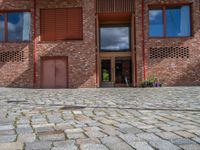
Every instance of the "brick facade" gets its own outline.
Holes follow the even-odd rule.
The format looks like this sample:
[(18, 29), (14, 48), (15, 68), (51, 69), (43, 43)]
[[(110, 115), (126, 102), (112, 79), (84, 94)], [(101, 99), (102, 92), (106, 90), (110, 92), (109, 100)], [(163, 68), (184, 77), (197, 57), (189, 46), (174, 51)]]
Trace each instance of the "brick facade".
[[(145, 51), (146, 55), (147, 77), (154, 74), (168, 86), (191, 85), (200, 85), (200, 7), (199, 0), (145, 0), (144, 25), (145, 23)], [(37, 78), (36, 87), (39, 88), (41, 83), (41, 57), (48, 56), (68, 56), (69, 66), (68, 72), (69, 80), (69, 88), (86, 87), (97, 87), (96, 63), (95, 18), (95, 0), (43, 0), (41, 1), (37, 0), (36, 23), (37, 30), (36, 49), (36, 80)], [(148, 5), (153, 4), (162, 4), (177, 3), (192, 3), (192, 22), (193, 36), (188, 38), (167, 38), (153, 39), (148, 37)], [(45, 8), (66, 8), (68, 7), (83, 7), (83, 40), (45, 42), (40, 40), (40, 9)], [(19, 87), (33, 87), (33, 71), (34, 73), (33, 55), (34, 49), (33, 40), (31, 42), (9, 43), (0, 43), (0, 52), (11, 51), (15, 51), (19, 50), (24, 52), (24, 62), (8, 62), (0, 63), (0, 86)], [(136, 44), (137, 66), (137, 85), (139, 86), (143, 77), (143, 65), (142, 42), (142, 30), (141, 26), (142, 22), (142, 0), (137, 0), (136, 3), (135, 17), (136, 33)], [(189, 58), (170, 58), (153, 60), (149, 59), (150, 48), (159, 48), (162, 47), (189, 47)], [(33, 0), (4, 0), (0, 2), (0, 11), (17, 10), (30, 10), (32, 14), (32, 40), (33, 38)]]
[[(145, 11), (144, 18), (145, 32), (144, 30), (145, 36), (145, 48), (147, 72), (147, 77), (155, 75), (162, 81), (164, 81), (165, 86), (189, 86), (200, 85), (200, 46), (199, 48), (200, 42), (200, 5), (198, 0), (145, 0)], [(188, 4), (192, 3), (192, 25), (192, 37), (184, 38), (149, 38), (148, 35), (148, 5), (161, 4), (159, 5), (166, 4), (184, 4), (182, 3)], [(189, 58), (175, 58), (157, 59), (153, 60), (149, 59), (150, 47), (154, 48), (167, 47), (185, 47), (183, 48), (189, 47)], [(138, 76), (138, 81), (142, 80), (143, 69), (142, 58), (142, 43), (141, 39), (142, 35), (141, 24), (141, 0), (138, 0), (136, 5), (136, 22), (137, 34), (136, 38), (137, 40), (136, 44), (137, 48)]]

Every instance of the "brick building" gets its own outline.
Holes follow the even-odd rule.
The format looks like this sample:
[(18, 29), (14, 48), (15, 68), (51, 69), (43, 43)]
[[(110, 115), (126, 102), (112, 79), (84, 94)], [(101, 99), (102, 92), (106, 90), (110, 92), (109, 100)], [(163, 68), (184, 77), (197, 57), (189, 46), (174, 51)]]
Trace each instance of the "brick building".
[(138, 87), (143, 80), (154, 75), (158, 77), (167, 86), (185, 86), (200, 85), (200, 0), (93, 0), (0, 0), (0, 86), (5, 87), (66, 88), (88, 87), (125, 86), (128, 80), (129, 86)]

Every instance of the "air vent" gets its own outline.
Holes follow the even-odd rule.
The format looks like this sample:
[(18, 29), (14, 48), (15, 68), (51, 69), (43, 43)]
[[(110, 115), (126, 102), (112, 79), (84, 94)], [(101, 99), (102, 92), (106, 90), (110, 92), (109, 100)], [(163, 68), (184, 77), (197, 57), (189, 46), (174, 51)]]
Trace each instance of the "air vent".
[(24, 51), (7, 51), (5, 52), (0, 52), (0, 62), (4, 62), (2, 63), (9, 62), (23, 62), (24, 60)]
[(157, 48), (151, 47), (150, 50), (150, 56), (149, 54), (150, 59), (158, 59), (173, 58), (179, 59), (180, 58), (189, 58), (189, 47), (155, 47)]

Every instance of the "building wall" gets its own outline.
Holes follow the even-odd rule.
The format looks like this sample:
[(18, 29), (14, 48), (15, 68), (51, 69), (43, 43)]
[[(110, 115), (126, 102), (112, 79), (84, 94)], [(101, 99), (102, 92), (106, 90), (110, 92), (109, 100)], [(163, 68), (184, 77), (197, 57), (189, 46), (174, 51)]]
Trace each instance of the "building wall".
[[(37, 42), (36, 51), (36, 70), (37, 70), (36, 74), (37, 80), (36, 87), (39, 88), (41, 79), (41, 57), (48, 56), (68, 56), (68, 68), (69, 86), (70, 88), (85, 87), (96, 87), (96, 63), (95, 30), (95, 9), (94, 0), (67, 0), (47, 0), (43, 1), (37, 1), (37, 35), (36, 44)], [(69, 7), (83, 7), (83, 40), (56, 41), (46, 42), (40, 40), (40, 9), (45, 8), (66, 8)], [(8, 63), (0, 64), (1, 68), (0, 69), (1, 74), (0, 75), (0, 86), (33, 87), (33, 42), (26, 43), (0, 43), (0, 51), (19, 50), (25, 50), (25, 61), (22, 63)], [(15, 0), (10, 0), (6, 2), (0, 2), (0, 9), (2, 10), (31, 9), (33, 15), (33, 0), (21, 0), (16, 2)], [(32, 19), (32, 34), (33, 32), (33, 17)]]
[[(17, 43), (13, 42), (7, 43), (0, 43), (0, 53), (1, 53), (9, 51), (24, 51), (24, 62), (3, 62), (5, 63), (0, 62), (0, 86), (19, 87), (32, 87), (33, 85), (33, 42), (23, 42)], [(26, 10), (33, 11), (33, 7), (31, 2), (28, 0), (17, 1), (15, 0), (8, 0), (4, 1), (0, 1), (0, 9), (1, 11), (20, 10)]]
[[(200, 4), (199, 0), (145, 0), (144, 25), (145, 41), (146, 65), (147, 77), (155, 75), (168, 86), (193, 85), (200, 85), (200, 8)], [(41, 1), (37, 0), (37, 5), (37, 50), (36, 54), (37, 64), (36, 68), (37, 70), (36, 74), (37, 80), (36, 87), (40, 87), (41, 75), (41, 57), (46, 56), (68, 56), (69, 62), (69, 88), (86, 87), (96, 87), (96, 58), (95, 35), (95, 0), (45, 0)], [(188, 38), (171, 38), (153, 39), (148, 37), (148, 5), (153, 4), (185, 3), (189, 3), (192, 2), (192, 18), (193, 36)], [(40, 9), (45, 8), (54, 8), (79, 7), (83, 6), (83, 40), (71, 41), (62, 41), (46, 42), (40, 41)], [(20, 50), (24, 52), (24, 62), (10, 62), (0, 63), (0, 86), (21, 87), (33, 87), (33, 41), (29, 42), (11, 43), (0, 43), (0, 52)], [(136, 29), (137, 73), (137, 85), (139, 86), (143, 79), (143, 70), (142, 37), (142, 30), (141, 26), (142, 22), (142, 0), (135, 1), (136, 5), (135, 20), (136, 18)], [(189, 58), (180, 59), (170, 58), (153, 60), (149, 59), (149, 51), (150, 47), (167, 47), (165, 46), (184, 47), (189, 47)], [(22, 0), (18, 1), (14, 0), (4, 0), (0, 2), (0, 11), (9, 10), (29, 10), (33, 13), (33, 0)], [(32, 16), (32, 36), (33, 34), (33, 14)]]
[[(159, 0), (145, 0), (144, 26), (145, 30), (145, 49), (147, 73), (147, 78), (154, 75), (158, 77), (158, 79), (162, 82), (167, 86), (187, 86), (200, 85), (200, 40), (200, 2), (197, 0), (167, 0), (163, 1)], [(178, 3), (192, 3), (192, 28), (193, 36), (186, 38), (148, 38), (148, 6), (154, 4), (176, 4)], [(180, 47), (189, 48), (189, 58), (170, 58), (154, 59), (156, 60), (149, 59), (150, 53), (150, 47), (156, 48), (165, 47)], [(141, 36), (142, 38), (141, 19), (141, 14), (142, 0), (138, 0), (136, 3), (136, 25), (137, 37), (136, 35), (137, 41), (137, 45), (138, 79), (138, 84), (140, 84), (142, 80), (143, 69), (142, 56), (142, 41)]]

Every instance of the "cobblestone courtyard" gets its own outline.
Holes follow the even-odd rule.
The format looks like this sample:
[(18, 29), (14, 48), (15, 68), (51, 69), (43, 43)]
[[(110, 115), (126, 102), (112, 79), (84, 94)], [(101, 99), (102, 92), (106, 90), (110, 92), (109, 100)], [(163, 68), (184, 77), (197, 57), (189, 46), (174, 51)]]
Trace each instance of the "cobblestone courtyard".
[(151, 150), (155, 149), (166, 150), (176, 150), (180, 149), (191, 150), (200, 150), (200, 87), (179, 87), (175, 88), (136, 89), (133, 88), (93, 89), (46, 90), (34, 89), (14, 89), (0, 88), (0, 150), (13, 150), (24, 149), (29, 150), (33, 149), (71, 150), (130, 150), (134, 149), (141, 150)]

